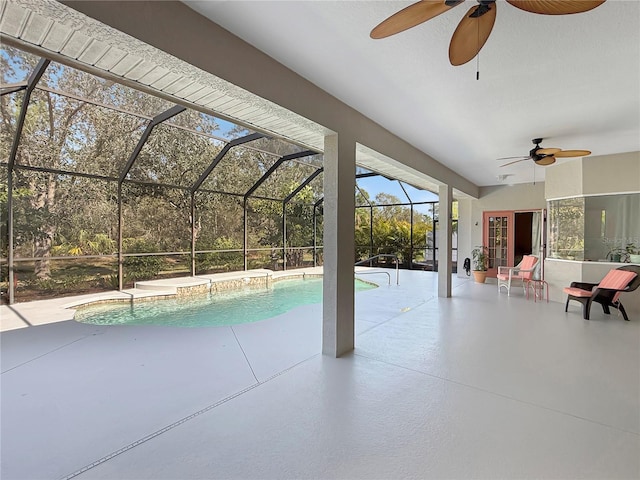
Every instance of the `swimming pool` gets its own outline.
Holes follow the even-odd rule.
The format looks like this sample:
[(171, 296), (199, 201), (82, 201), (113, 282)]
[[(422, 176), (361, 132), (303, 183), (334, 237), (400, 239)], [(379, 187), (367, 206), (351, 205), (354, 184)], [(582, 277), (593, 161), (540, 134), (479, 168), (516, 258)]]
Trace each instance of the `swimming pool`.
[[(322, 278), (309, 278), (277, 281), (270, 288), (260, 287), (249, 287), (235, 291), (130, 303), (117, 303), (92, 305), (77, 310), (74, 319), (79, 322), (97, 325), (155, 325), (185, 327), (224, 326), (254, 322), (279, 315), (301, 305), (322, 303)], [(376, 285), (355, 279), (356, 292), (376, 288)]]

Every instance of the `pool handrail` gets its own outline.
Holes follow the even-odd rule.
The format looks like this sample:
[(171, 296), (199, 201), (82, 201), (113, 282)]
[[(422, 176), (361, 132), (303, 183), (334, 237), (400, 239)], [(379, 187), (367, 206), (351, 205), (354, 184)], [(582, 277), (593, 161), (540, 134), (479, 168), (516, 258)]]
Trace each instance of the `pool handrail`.
[[(396, 278), (396, 285), (399, 285), (399, 260), (397, 255), (393, 254), (379, 254), (374, 256), (373, 256), (355, 263), (355, 266), (360, 266), (366, 263), (369, 263), (369, 266), (372, 267), (372, 262), (374, 259), (387, 257), (388, 258), (392, 258), (395, 260)], [(390, 276), (388, 272), (354, 272), (357, 274), (361, 274), (386, 273), (389, 278), (389, 286), (391, 283)]]
[(391, 285), (391, 278), (389, 273), (385, 271), (367, 271), (369, 272), (362, 271), (358, 271), (360, 272), (355, 272), (355, 275), (377, 274), (386, 274), (388, 278), (388, 285)]

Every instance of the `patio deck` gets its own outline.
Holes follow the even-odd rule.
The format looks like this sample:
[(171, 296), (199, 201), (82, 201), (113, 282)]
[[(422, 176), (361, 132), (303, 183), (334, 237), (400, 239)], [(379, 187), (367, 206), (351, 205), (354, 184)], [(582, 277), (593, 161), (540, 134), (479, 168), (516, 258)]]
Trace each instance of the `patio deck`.
[(402, 270), (399, 287), (380, 276), (381, 287), (356, 294), (356, 351), (340, 360), (321, 356), (321, 305), (304, 306), (269, 320), (229, 327), (189, 328), (84, 325), (65, 318), (59, 306), (81, 299), (60, 299), (2, 308), (2, 323), (11, 311), (33, 326), (2, 333), (2, 480), (53, 478), (155, 479), (214, 478), (640, 478), (640, 322), (598, 312), (585, 322), (577, 309), (565, 314), (563, 304), (527, 301), (520, 292), (498, 295), (494, 284), (479, 285), (454, 276), (454, 298), (437, 299), (436, 273)]

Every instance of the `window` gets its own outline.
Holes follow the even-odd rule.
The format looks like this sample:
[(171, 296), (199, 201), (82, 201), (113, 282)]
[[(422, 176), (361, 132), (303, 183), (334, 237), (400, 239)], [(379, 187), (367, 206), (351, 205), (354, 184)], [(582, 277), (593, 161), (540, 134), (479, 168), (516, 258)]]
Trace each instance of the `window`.
[(619, 194), (572, 198), (549, 201), (549, 254), (551, 258), (585, 261), (628, 261), (628, 253), (640, 249), (640, 194)]

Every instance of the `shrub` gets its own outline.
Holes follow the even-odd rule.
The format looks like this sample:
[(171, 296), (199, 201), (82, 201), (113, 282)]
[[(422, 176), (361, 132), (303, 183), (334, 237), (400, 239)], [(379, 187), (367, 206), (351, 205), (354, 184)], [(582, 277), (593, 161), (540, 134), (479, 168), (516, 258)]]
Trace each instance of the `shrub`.
[[(242, 269), (244, 265), (242, 252), (223, 252), (217, 253), (213, 252), (198, 255), (197, 260), (197, 271), (222, 270), (238, 270)], [(242, 245), (238, 242), (228, 237), (219, 237), (212, 242), (211, 246), (204, 248), (208, 250), (235, 250), (242, 249)]]
[(119, 279), (118, 274), (112, 274), (110, 275), (102, 278), (103, 285), (106, 287), (116, 290), (119, 288)]
[[(127, 279), (134, 281), (139, 280), (151, 279), (157, 276), (162, 269), (166, 265), (166, 261), (163, 257), (157, 256), (130, 256), (125, 258), (123, 264)], [(155, 245), (141, 238), (136, 238), (132, 239), (124, 239), (123, 246), (124, 253), (157, 253), (158, 249)]]

